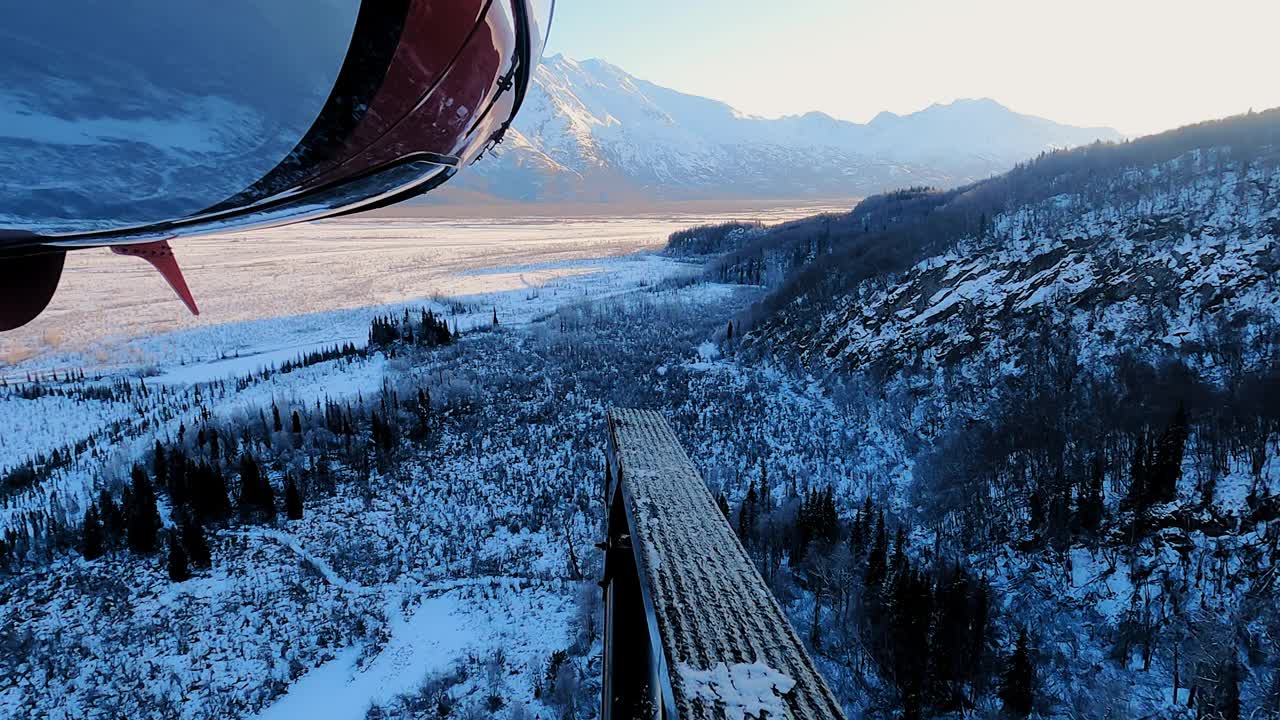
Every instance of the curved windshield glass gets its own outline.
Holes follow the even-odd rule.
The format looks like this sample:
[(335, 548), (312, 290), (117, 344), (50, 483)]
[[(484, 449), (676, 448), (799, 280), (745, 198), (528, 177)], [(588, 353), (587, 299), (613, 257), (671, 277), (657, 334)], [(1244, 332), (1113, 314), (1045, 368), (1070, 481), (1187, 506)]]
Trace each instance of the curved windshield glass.
[(527, 4), (530, 13), (531, 33), (531, 41), (534, 45), (531, 57), (535, 62), (540, 59), (548, 41), (554, 13), (555, 0), (527, 0)]
[(44, 233), (78, 232), (156, 222), (197, 212), (238, 193), (279, 163), (308, 131), (330, 94), (349, 48), (361, 0), (221, 0), (119, 1), (73, 0), (54, 3), (4, 1), (4, 40), (0, 50), (0, 227)]

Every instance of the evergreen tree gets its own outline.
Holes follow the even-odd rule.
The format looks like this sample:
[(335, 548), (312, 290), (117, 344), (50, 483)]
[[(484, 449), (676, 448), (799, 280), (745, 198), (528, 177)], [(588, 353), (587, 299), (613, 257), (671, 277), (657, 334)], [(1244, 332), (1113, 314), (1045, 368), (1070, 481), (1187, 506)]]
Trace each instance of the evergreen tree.
[(387, 421), (383, 420), (382, 416), (375, 411), (371, 415), (370, 425), (371, 427), (371, 438), (375, 446), (384, 452), (389, 452), (395, 447), (396, 435), (396, 429)]
[(297, 410), (292, 411), (291, 426), (291, 432), (294, 434), (301, 434), (302, 428), (300, 416)]
[(149, 479), (141, 466), (135, 465), (132, 471), (132, 481), (124, 513), (126, 521), (128, 546), (136, 553), (149, 553), (157, 550), (158, 540), (157, 534), (162, 526), (156, 503), (156, 495)]
[(497, 327), (499, 324), (499, 322), (496, 310), (496, 305), (493, 309), (492, 324), (493, 327)]
[(860, 529), (861, 533), (858, 540), (858, 544), (863, 548), (868, 548), (873, 538), (874, 529), (872, 525), (872, 519), (874, 515), (874, 508), (871, 497), (869, 495), (864, 498), (863, 508), (860, 515), (861, 519)]
[(790, 560), (793, 567), (801, 566), (808, 553), (808, 549), (813, 539), (814, 529), (813, 509), (814, 503), (814, 492), (810, 490), (803, 495), (797, 512), (794, 542), (790, 550)]
[(303, 501), (295, 480), (291, 474), (287, 474), (285, 480), (285, 502), (286, 514), (289, 520), (300, 520), (303, 516)]
[(887, 575), (888, 560), (887, 533), (884, 523), (884, 515), (879, 513), (871, 551), (869, 555), (865, 579), (868, 590), (877, 591)]
[(833, 489), (829, 486), (818, 498), (815, 521), (815, 534), (824, 544), (831, 545), (839, 541), (840, 529), (838, 515), (835, 504)]
[(964, 678), (970, 641), (971, 609), (968, 577), (957, 562), (948, 576), (937, 584), (934, 603), (936, 617), (930, 634), (928, 655), (930, 662), (927, 686), (927, 696), (930, 705), (940, 710), (951, 711), (958, 709), (962, 698), (960, 686)]
[(118, 506), (108, 491), (104, 490), (99, 492), (98, 507), (98, 514), (102, 525), (105, 545), (109, 547), (117, 547), (124, 538), (126, 530), (124, 518)]
[(927, 580), (912, 568), (908, 567), (895, 574), (890, 592), (890, 631), (892, 676), (902, 698), (905, 717), (920, 718), (925, 704), (924, 691), (928, 661), (929, 624), (932, 611), (932, 591)]
[(1028, 527), (1032, 533), (1036, 533), (1043, 529), (1046, 523), (1045, 502), (1044, 497), (1038, 486), (1030, 494), (1028, 498), (1028, 506), (1029, 510)]
[(1177, 486), (1182, 474), (1182, 464), (1185, 452), (1185, 445), (1189, 435), (1188, 417), (1184, 405), (1180, 403), (1173, 417), (1159, 439), (1154, 449), (1154, 455), (1149, 474), (1150, 501), (1156, 503), (1168, 502), (1176, 498)]
[(272, 407), (273, 426), (273, 431), (278, 433), (282, 431), (283, 427), (278, 406), (274, 401)]
[(1014, 653), (1010, 658), (1004, 673), (1000, 690), (1000, 697), (1006, 712), (1015, 717), (1026, 717), (1032, 712), (1034, 705), (1035, 683), (1035, 673), (1030, 651), (1028, 635), (1025, 628), (1020, 631)]
[(261, 478), (261, 484), (260, 495), (262, 499), (262, 504), (261, 509), (265, 517), (266, 521), (270, 522), (275, 520), (277, 516), (276, 502), (276, 498), (273, 486), (271, 485), (268, 477), (264, 474)]
[(1144, 513), (1150, 501), (1150, 491), (1148, 485), (1148, 475), (1150, 462), (1147, 432), (1143, 431), (1138, 434), (1135, 444), (1130, 470), (1130, 486), (1127, 500), (1138, 514)]
[(716, 501), (719, 508), (724, 517), (728, 520), (731, 516), (731, 510), (727, 499), (723, 493), (717, 493)]
[(896, 535), (893, 556), (890, 567), (893, 572), (900, 572), (909, 567), (909, 563), (907, 555), (907, 540), (904, 526), (899, 525)]
[(225, 520), (231, 514), (225, 479), (219, 466), (213, 466), (203, 461), (197, 466), (192, 467), (189, 477), (191, 499), (189, 505), (194, 518), (201, 522)]
[(190, 480), (187, 459), (181, 448), (174, 448), (168, 452), (167, 471), (167, 485), (172, 503), (175, 507), (182, 507), (190, 502)]
[(858, 555), (865, 549), (862, 544), (863, 532), (863, 518), (861, 510), (857, 510), (850, 525), (849, 537), (848, 540), (851, 553)]
[(1239, 662), (1232, 657), (1211, 666), (1211, 670), (1204, 673), (1204, 685), (1200, 694), (1198, 717), (1204, 720), (1241, 720), (1241, 684), (1243, 672)]
[(174, 582), (182, 582), (190, 578), (191, 574), (188, 565), (188, 557), (175, 532), (169, 532), (169, 548), (167, 568), (170, 580)]
[(260, 515), (267, 520), (273, 520), (276, 515), (274, 491), (269, 481), (252, 455), (246, 450), (240, 459), (240, 481), (239, 510), (242, 518), (247, 520)]
[(740, 507), (738, 530), (739, 537), (744, 546), (750, 546), (758, 517), (758, 495), (754, 480), (750, 485), (747, 493)]
[(414, 423), (410, 436), (419, 440), (425, 439), (430, 431), (431, 409), (429, 392), (420, 387), (417, 390), (416, 401), (413, 406), (414, 418)]
[(261, 473), (255, 458), (246, 450), (241, 456), (239, 468), (240, 482), (240, 488), (238, 503), (242, 514), (260, 505)]
[(104, 534), (103, 527), (99, 520), (99, 516), (96, 508), (90, 505), (85, 514), (81, 546), (81, 552), (86, 560), (94, 560), (104, 555)]
[(203, 526), (198, 522), (190, 518), (185, 518), (182, 524), (181, 533), (181, 542), (188, 553), (191, 565), (197, 568), (206, 569), (210, 568), (212, 564), (211, 552), (207, 542)]
[(1105, 490), (1104, 491), (1105, 469), (1101, 456), (1097, 455), (1093, 460), (1090, 474), (1083, 487), (1079, 501), (1077, 513), (1077, 517), (1080, 527), (1087, 531), (1095, 531), (1100, 527), (1104, 512)]
[(1047, 505), (1045, 537), (1053, 540), (1060, 544), (1068, 538), (1071, 528), (1071, 487), (1062, 475), (1058, 475), (1050, 489), (1051, 493)]
[(168, 474), (168, 464), (165, 449), (161, 442), (157, 439), (154, 444), (153, 455), (153, 473), (156, 484), (162, 487), (167, 487), (169, 479)]
[(969, 682), (973, 684), (976, 693), (983, 692), (985, 683), (988, 653), (989, 620), (991, 599), (989, 585), (984, 579), (980, 579), (975, 583), (972, 614), (969, 630), (969, 640), (967, 648), (967, 674)]

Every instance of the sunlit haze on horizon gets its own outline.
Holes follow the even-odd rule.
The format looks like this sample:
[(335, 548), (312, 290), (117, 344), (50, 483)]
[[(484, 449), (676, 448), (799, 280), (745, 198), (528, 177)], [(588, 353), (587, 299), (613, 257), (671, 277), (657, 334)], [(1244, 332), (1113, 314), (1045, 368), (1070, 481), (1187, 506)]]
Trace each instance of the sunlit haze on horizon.
[(1018, 0), (947, 1), (943, 0), (740, 0), (734, 3), (661, 0), (639, 3), (616, 0), (559, 0), (549, 51), (580, 60), (597, 56), (637, 76), (681, 91), (721, 100), (744, 112), (772, 117), (816, 111), (863, 123), (884, 110), (904, 114), (960, 98), (990, 97), (1018, 111), (1080, 126), (1110, 126), (1133, 136), (1209, 119), (1280, 105), (1280, 84), (1273, 75), (1280, 64), (1280, 45), (1273, 36), (1280, 23), (1280, 3), (1257, 0), (1220, 0), (1214, 3), (1146, 0), (1080, 0), (1070, 3)]

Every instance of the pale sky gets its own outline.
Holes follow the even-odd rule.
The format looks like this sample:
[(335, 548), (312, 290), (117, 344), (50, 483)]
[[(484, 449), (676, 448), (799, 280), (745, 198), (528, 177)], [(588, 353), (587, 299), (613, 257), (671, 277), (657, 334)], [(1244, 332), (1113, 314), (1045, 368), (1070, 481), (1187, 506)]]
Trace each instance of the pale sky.
[(769, 117), (818, 110), (840, 118), (864, 122), (882, 110), (904, 113), (960, 98), (991, 97), (1018, 111), (1077, 125), (1108, 125), (1128, 134), (1143, 134), (1211, 118), (1280, 106), (1280, 0), (558, 0), (549, 50), (578, 59), (600, 57), (639, 77), (678, 90), (722, 100), (743, 111)]

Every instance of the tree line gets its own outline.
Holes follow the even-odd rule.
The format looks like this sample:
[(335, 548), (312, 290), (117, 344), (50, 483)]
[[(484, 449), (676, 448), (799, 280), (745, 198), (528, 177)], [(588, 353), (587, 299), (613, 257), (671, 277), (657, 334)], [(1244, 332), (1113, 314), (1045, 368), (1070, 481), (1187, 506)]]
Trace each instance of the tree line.
[[(22, 562), (23, 549), (32, 545), (31, 532), (48, 532), (55, 547), (74, 547), (86, 560), (93, 560), (122, 551), (141, 559), (167, 549), (169, 575), (175, 580), (185, 580), (194, 571), (212, 567), (207, 532), (235, 525), (275, 523), (281, 511), (289, 521), (301, 519), (308, 494), (334, 491), (333, 466), (341, 465), (366, 475), (374, 463), (385, 467), (394, 463), (404, 441), (419, 443), (429, 440), (434, 422), (430, 392), (424, 387), (397, 388), (386, 384), (374, 402), (319, 400), (311, 408), (301, 405), (283, 410), (276, 402), (238, 420), (218, 422), (207, 414), (193, 433), (181, 422), (174, 436), (155, 440), (145, 463), (133, 465), (119, 493), (103, 488), (86, 508), (78, 528), (10, 529), (0, 541), (0, 567)], [(158, 502), (167, 501), (171, 527), (162, 526)]]
[(959, 559), (924, 561), (912, 553), (906, 524), (896, 523), (868, 496), (846, 521), (831, 487), (797, 491), (793, 482), (773, 489), (762, 463), (759, 479), (753, 479), (735, 510), (721, 493), (716, 496), (718, 505), (776, 593), (785, 599), (788, 580), (812, 597), (812, 617), (807, 641), (812, 650), (882, 677), (893, 692), (886, 704), (900, 709), (906, 719), (972, 710), (981, 697), (994, 692), (1010, 715), (1025, 716), (1032, 712), (1038, 690), (1031, 636), (1022, 631), (1008, 654), (1001, 654), (991, 584), (965, 568)]

